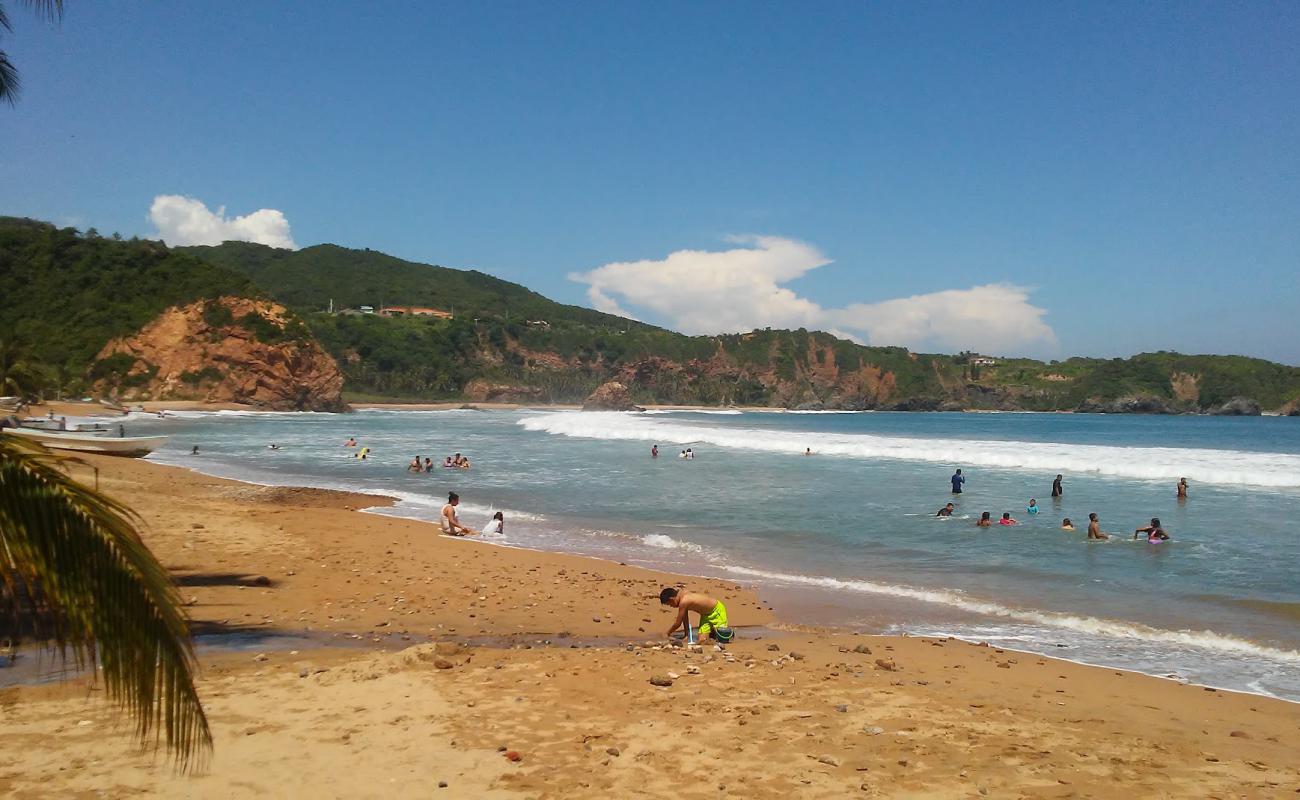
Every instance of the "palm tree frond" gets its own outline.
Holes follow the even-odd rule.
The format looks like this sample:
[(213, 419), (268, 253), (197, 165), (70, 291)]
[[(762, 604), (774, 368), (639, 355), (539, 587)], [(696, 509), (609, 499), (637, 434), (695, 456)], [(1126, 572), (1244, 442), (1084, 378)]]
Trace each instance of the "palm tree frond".
[(20, 91), (20, 82), (17, 70), (4, 52), (0, 50), (0, 101), (7, 101), (11, 106), (15, 103)]
[(80, 663), (99, 661), (107, 695), (134, 716), (141, 741), (165, 739), (183, 770), (211, 751), (211, 733), (193, 682), (195, 658), (177, 592), (164, 567), (151, 554), (138, 533), (139, 518), (122, 504), (71, 479), (60, 467), (67, 462), (35, 443), (0, 435), (0, 636), (16, 637), (26, 632), (55, 645), (65, 659), (70, 654)]
[(38, 16), (49, 21), (57, 21), (61, 19), (63, 14), (63, 4), (62, 0), (23, 0), (24, 4)]

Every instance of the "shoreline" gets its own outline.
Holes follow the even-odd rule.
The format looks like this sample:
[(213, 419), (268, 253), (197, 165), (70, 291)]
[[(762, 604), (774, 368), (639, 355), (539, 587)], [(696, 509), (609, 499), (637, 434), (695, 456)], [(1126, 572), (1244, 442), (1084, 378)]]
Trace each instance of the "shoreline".
[[(614, 557), (561, 550), (548, 550), (526, 545), (467, 536), (461, 541), (491, 547), (554, 556), (588, 559), (607, 564), (617, 564), (687, 579), (726, 582), (745, 585), (766, 608), (774, 608), (778, 600), (804, 597), (805, 604), (820, 593), (814, 589), (784, 589), (788, 597), (782, 598), (782, 591), (752, 579), (745, 581), (722, 575), (694, 573), (649, 560), (639, 563), (618, 560)], [(1263, 691), (1225, 686), (1145, 671), (1130, 667), (1102, 663), (1020, 648), (1006, 644), (992, 645), (980, 638), (946, 632), (946, 638), (977, 646), (994, 646), (1010, 652), (1103, 670), (1115, 670), (1180, 685), (1193, 686), (1300, 705), (1300, 698), (1281, 697)], [(834, 632), (838, 635), (863, 635), (887, 638), (926, 638), (926, 634), (908, 631), (890, 632), (868, 626), (857, 626), (835, 621), (800, 623), (782, 619), (778, 616), (773, 623), (801, 630)], [(342, 491), (336, 488), (289, 483), (263, 483), (250, 479), (223, 476), (204, 471), (198, 466), (144, 461), (160, 468), (182, 470), (202, 476), (259, 487), (331, 492)], [(383, 514), (375, 509), (400, 507), (405, 501), (400, 497), (358, 491), (357, 496), (371, 498), (376, 502), (354, 508), (357, 512), (379, 516), (384, 519), (399, 519), (430, 526), (436, 532), (436, 523), (418, 516), (392, 515)], [(1244, 643), (1264, 647), (1256, 642), (1240, 639)], [(1221, 637), (1238, 639), (1226, 634), (1214, 634)], [(800, 606), (797, 598), (793, 605)]]
[[(177, 577), (195, 622), (221, 632), (328, 631), (368, 648), (204, 655), (200, 687), (217, 735), (217, 756), (206, 774), (192, 778), (173, 777), (164, 761), (137, 753), (127, 734), (105, 736), (115, 715), (101, 700), (86, 701), (86, 681), (0, 689), (0, 792), (24, 797), (112, 788), (112, 793), (223, 798), (256, 790), (273, 794), (320, 792), (369, 796), (394, 776), (407, 776), (390, 794), (422, 797), (446, 779), (452, 796), (666, 796), (717, 785), (757, 798), (976, 794), (976, 790), (1034, 794), (1148, 794), (1266, 796), (1300, 786), (1300, 758), (1286, 743), (1300, 725), (1300, 711), (1294, 703), (944, 637), (880, 636), (784, 623), (754, 591), (733, 580), (701, 579), (611, 561), (440, 536), (432, 524), (369, 512), (394, 501), (381, 495), (254, 483), (205, 475), (194, 468), (89, 456), (107, 491), (136, 508), (147, 522), (146, 542)], [(725, 600), (735, 625), (762, 621), (780, 628), (781, 636), (741, 637), (724, 652), (653, 646), (669, 619), (654, 597), (660, 584), (697, 586)], [(462, 646), (457, 638), (509, 634), (518, 639), (515, 647)], [(683, 753), (677, 736), (688, 733), (702, 746)], [(652, 687), (648, 679), (676, 672), (667, 688)], [(583, 648), (576, 643), (598, 637), (618, 645)], [(496, 749), (522, 752), (522, 762), (508, 762)]]

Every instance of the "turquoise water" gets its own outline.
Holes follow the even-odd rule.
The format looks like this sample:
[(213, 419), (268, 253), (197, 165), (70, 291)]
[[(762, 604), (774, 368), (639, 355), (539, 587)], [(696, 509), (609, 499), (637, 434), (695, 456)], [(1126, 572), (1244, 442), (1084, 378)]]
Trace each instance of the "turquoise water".
[[(1283, 418), (1138, 417), (1094, 415), (696, 412), (606, 413), (369, 410), (347, 415), (313, 414), (189, 413), (166, 419), (132, 418), (132, 433), (167, 432), (174, 438), (151, 459), (260, 483), (312, 485), (393, 494), (402, 502), (379, 513), (433, 520), (450, 489), (463, 495), (462, 519), (478, 528), (498, 509), (508, 520), (500, 544), (588, 554), (734, 580), (759, 588), (785, 616), (876, 630), (945, 634), (1185, 680), (1300, 699), (1300, 496), (1300, 420)], [(404, 468), (414, 455), (440, 460), (458, 450), (473, 459), (473, 470), (410, 474)], [(1174, 541), (1156, 546), (1131, 540), (1133, 528), (1158, 515)], [(973, 523), (981, 511), (1011, 512), (1023, 525), (978, 530)], [(1089, 511), (1098, 513), (1112, 542), (1088, 542), (1082, 536)], [(953, 497), (948, 479), (957, 466), (967, 475), (966, 493)], [(351, 435), (373, 450), (362, 463), (342, 443)], [(954, 519), (936, 519), (934, 511), (951, 499), (958, 505)], [(1064, 474), (1065, 497), (1048, 497), (1056, 473)], [(1179, 476), (1192, 484), (1187, 502), (1174, 496)], [(1036, 518), (1024, 513), (1031, 496), (1043, 510)], [(1067, 515), (1080, 527), (1072, 534), (1058, 530)], [(698, 456), (689, 462), (674, 456), (688, 445)]]

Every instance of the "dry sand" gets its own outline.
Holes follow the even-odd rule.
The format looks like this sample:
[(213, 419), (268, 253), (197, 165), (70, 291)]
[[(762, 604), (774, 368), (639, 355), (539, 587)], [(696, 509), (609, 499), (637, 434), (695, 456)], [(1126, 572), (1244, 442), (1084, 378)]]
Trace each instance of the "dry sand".
[[(132, 460), (87, 458), (100, 472), (101, 486), (142, 513), (150, 546), (176, 574), (198, 631), (310, 631), (321, 647), (203, 654), (200, 689), (215, 731), (216, 752), (201, 775), (177, 776), (164, 757), (139, 752), (117, 714), (86, 679), (0, 690), (0, 795), (20, 797), (650, 797), (1295, 797), (1300, 790), (1300, 705), (952, 641), (792, 629), (774, 620), (759, 597), (735, 584), (667, 575), (598, 560), (510, 549), (440, 536), (431, 525), (354, 511), (384, 499), (320, 490), (257, 487)], [(661, 584), (682, 583), (725, 599), (734, 622), (748, 627), (727, 651), (654, 646), (672, 619), (656, 598)], [(672, 678), (667, 688), (650, 684), (654, 676)]]

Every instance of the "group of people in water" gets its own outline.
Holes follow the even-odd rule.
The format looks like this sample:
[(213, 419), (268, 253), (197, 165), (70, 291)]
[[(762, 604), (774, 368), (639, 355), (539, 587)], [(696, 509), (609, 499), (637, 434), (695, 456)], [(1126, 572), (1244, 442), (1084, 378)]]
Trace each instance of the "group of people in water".
[[(469, 469), (472, 465), (468, 458), (458, 452), (453, 455), (445, 457), (441, 464), (441, 468), (454, 469)], [(436, 466), (429, 457), (425, 457), (422, 462), (421, 457), (416, 455), (407, 467), (408, 472), (432, 472)]]
[[(1149, 524), (1135, 529), (1133, 539), (1145, 536), (1148, 544), (1157, 544), (1170, 540), (1170, 535), (1163, 529), (1159, 518), (1152, 517)], [(1110, 539), (1113, 535), (1101, 531), (1099, 516), (1095, 513), (1088, 513), (1087, 539), (1102, 540)], [(950, 478), (953, 494), (962, 494), (966, 479), (959, 467)], [(1051, 496), (1055, 499), (1063, 497), (1063, 475), (1057, 474), (1052, 483)], [(1189, 487), (1186, 478), (1180, 478), (1176, 488), (1178, 500), (1187, 500)], [(974, 525), (987, 529), (995, 524), (990, 512), (984, 511)], [(1005, 511), (995, 523), (999, 526), (1015, 526), (1021, 523)], [(953, 517), (956, 504), (950, 502), (936, 512), (936, 517)], [(1026, 506), (1026, 513), (1031, 517), (1040, 514), (1040, 509), (1035, 498), (1030, 498)], [(1072, 532), (1077, 529), (1070, 517), (1065, 517), (1060, 526), (1060, 530)]]

